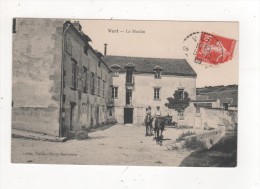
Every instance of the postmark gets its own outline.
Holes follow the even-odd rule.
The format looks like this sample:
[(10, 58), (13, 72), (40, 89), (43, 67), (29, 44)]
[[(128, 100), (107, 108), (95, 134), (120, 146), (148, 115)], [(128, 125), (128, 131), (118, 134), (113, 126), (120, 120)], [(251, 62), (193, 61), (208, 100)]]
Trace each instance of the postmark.
[(227, 62), (233, 58), (234, 50), (236, 44), (236, 40), (223, 37), (205, 32), (195, 32), (190, 34), (184, 39), (183, 44), (184, 42), (183, 50), (185, 54), (186, 58), (189, 63), (194, 63), (201, 64), (206, 66), (210, 66), (210, 67)]

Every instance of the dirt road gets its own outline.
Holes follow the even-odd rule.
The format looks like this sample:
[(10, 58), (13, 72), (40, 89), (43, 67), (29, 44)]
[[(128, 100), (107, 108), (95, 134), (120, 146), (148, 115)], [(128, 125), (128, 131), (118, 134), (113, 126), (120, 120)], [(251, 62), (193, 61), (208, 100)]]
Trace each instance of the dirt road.
[(125, 125), (116, 125), (104, 130), (99, 130), (89, 133), (89, 139), (85, 140), (70, 140), (64, 143), (60, 143), (14, 138), (12, 140), (12, 163), (35, 163), (58, 164), (75, 164), (98, 165), (139, 165), (162, 166), (179, 166), (183, 159), (191, 153), (185, 150), (181, 151), (168, 151), (165, 145), (172, 142), (182, 131), (171, 128), (167, 128), (164, 132), (164, 139), (163, 146), (156, 145), (156, 144), (152, 137), (145, 137), (145, 126)]

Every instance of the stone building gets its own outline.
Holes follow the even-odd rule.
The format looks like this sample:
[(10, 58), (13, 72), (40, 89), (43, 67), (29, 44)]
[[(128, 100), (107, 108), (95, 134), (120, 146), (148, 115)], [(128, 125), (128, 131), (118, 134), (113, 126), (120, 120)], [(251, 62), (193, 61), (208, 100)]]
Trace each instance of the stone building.
[(137, 57), (115, 56), (104, 56), (103, 59), (112, 70), (113, 78), (112, 96), (115, 109), (115, 116), (118, 123), (127, 124), (125, 123), (143, 124), (147, 107), (151, 106), (153, 111), (157, 109), (155, 108), (160, 105), (162, 115), (173, 115), (173, 121), (177, 121), (179, 125), (194, 126), (195, 112), (196, 111), (193, 103), (183, 112), (177, 113), (176, 111), (168, 109), (165, 105), (168, 97), (172, 97), (175, 91), (177, 90), (181, 92), (187, 91), (191, 100), (196, 100), (196, 74), (186, 60), (182, 59), (147, 58)]
[(61, 19), (29, 19), (19, 18), (14, 20), (13, 25), (13, 67), (12, 80), (13, 84), (12, 99), (12, 127), (15, 129), (31, 131), (60, 137), (65, 136), (68, 131), (75, 131), (96, 126), (114, 121), (114, 116), (111, 105), (111, 90), (112, 78), (110, 73), (110, 69), (102, 59), (102, 54), (94, 50), (89, 44), (90, 38), (82, 32), (80, 22), (72, 22)]

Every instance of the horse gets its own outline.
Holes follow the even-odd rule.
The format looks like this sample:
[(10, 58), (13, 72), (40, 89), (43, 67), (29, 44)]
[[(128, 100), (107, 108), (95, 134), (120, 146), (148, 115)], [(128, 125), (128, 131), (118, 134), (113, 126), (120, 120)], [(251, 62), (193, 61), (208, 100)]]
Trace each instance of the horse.
[(155, 136), (156, 144), (158, 144), (162, 145), (163, 137), (163, 131), (165, 127), (165, 125), (171, 122), (172, 120), (172, 116), (166, 115), (168, 116), (157, 117), (155, 121), (154, 128)]
[(145, 119), (146, 132), (145, 136), (149, 136), (153, 135), (152, 128), (153, 119), (154, 119), (151, 115), (147, 115)]

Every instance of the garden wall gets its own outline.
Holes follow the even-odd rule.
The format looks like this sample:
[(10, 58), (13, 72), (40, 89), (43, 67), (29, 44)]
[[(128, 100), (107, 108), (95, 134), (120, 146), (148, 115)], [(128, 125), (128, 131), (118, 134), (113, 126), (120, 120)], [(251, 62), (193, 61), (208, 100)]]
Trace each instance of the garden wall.
[(206, 128), (217, 128), (220, 126), (225, 126), (227, 130), (235, 130), (237, 126), (237, 111), (235, 110), (228, 110), (218, 109), (202, 108), (201, 106), (200, 111), (200, 113), (196, 113), (195, 123), (195, 127), (198, 128), (202, 129)]

